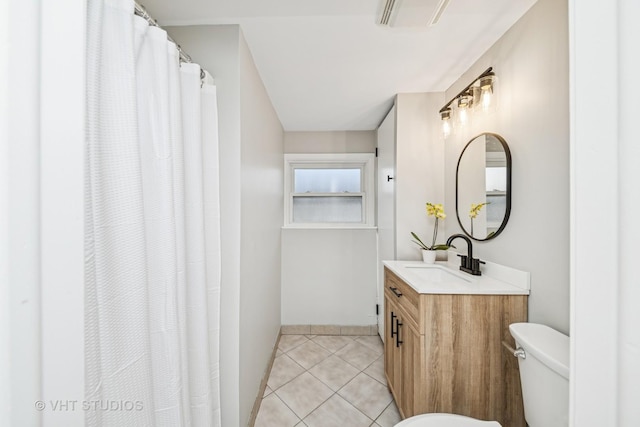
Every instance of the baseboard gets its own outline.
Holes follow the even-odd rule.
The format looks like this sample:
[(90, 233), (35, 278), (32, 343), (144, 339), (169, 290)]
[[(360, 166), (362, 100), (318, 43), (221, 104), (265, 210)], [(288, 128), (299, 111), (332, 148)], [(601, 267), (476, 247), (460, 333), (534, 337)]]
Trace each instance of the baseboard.
[(366, 325), (362, 326), (346, 325), (282, 325), (281, 330), (281, 335), (346, 335), (351, 336), (374, 335), (378, 335), (378, 325)]
[(256, 399), (253, 406), (249, 420), (248, 427), (254, 427), (256, 419), (266, 388), (268, 380), (278, 349), (279, 342), (283, 331), (280, 331), (277, 337), (272, 353), (271, 357), (264, 375), (260, 385)]

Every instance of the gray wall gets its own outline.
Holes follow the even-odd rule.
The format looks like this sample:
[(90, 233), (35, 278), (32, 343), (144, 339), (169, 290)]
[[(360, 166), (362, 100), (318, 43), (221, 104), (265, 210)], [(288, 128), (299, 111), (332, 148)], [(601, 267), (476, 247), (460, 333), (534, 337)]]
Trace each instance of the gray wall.
[(245, 425), (258, 391), (280, 329), (281, 301), (281, 246), (280, 233), (283, 215), (283, 129), (256, 68), (247, 44), (241, 34), (240, 41), (241, 150), (241, 247), (240, 270), (241, 274), (240, 299), (240, 403), (241, 425)]
[(251, 409), (267, 366), (280, 326), (280, 245), (279, 230), (282, 223), (283, 189), (282, 180), (283, 130), (266, 93), (238, 25), (169, 27), (168, 32), (193, 58), (213, 75), (217, 87), (219, 116), (221, 194), (222, 256), (220, 366), (222, 424), (226, 426), (247, 426)]
[(282, 268), (282, 325), (334, 325), (357, 326), (375, 325), (377, 321), (375, 313), (376, 295), (376, 229), (283, 229)]
[[(481, 132), (493, 132), (503, 135), (510, 147), (513, 159), (512, 187), (513, 191), (511, 219), (503, 233), (489, 242), (474, 242), (475, 254), (482, 258), (519, 269), (531, 272), (531, 293), (529, 301), (529, 321), (546, 324), (565, 333), (569, 330), (569, 68), (567, 3), (563, 1), (551, 0), (540, 0), (445, 93), (449, 100), (489, 66), (493, 66), (498, 80), (496, 89), (497, 109), (488, 115), (474, 114), (471, 125), (462, 131), (455, 131), (445, 141), (445, 184), (446, 206), (455, 207), (455, 176), (458, 157), (467, 142)], [(445, 223), (447, 236), (461, 231), (452, 211)]]
[[(282, 229), (283, 242), (282, 253), (282, 325), (345, 325), (360, 326), (376, 324), (375, 308), (376, 296), (376, 229), (288, 229)], [(375, 131), (337, 131), (333, 132), (285, 132), (285, 153), (345, 153), (350, 152), (371, 153), (375, 151), (376, 141)]]
[[(439, 109), (444, 101), (442, 93), (406, 93), (397, 95), (396, 102), (397, 112), (396, 133), (396, 168), (394, 181), (396, 207), (395, 211), (396, 259), (403, 260), (422, 260), (421, 249), (412, 241), (411, 232), (415, 232), (425, 243), (431, 241), (435, 219), (426, 215), (426, 203), (444, 203), (444, 151), (440, 135), (440, 125), (437, 114), (432, 112)], [(446, 239), (443, 226), (439, 225), (438, 243), (444, 243)], [(452, 204), (447, 204), (444, 211), (449, 215), (453, 214)]]
[(347, 131), (313, 132), (289, 131), (285, 133), (284, 142), (284, 149), (285, 153), (371, 153), (375, 152), (376, 143), (375, 136), (375, 131)]

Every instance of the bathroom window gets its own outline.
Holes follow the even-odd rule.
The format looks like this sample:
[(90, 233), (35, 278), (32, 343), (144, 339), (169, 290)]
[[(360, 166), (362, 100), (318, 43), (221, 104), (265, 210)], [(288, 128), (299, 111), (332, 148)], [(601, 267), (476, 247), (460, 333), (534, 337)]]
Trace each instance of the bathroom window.
[(506, 210), (507, 170), (506, 166), (492, 164), (487, 161), (485, 186), (486, 184), (486, 201), (487, 203), (486, 210), (487, 232), (490, 233), (498, 230), (504, 218)]
[(373, 194), (373, 172), (374, 154), (285, 154), (285, 226), (302, 228), (325, 227), (369, 227), (374, 225), (373, 210), (374, 205)]

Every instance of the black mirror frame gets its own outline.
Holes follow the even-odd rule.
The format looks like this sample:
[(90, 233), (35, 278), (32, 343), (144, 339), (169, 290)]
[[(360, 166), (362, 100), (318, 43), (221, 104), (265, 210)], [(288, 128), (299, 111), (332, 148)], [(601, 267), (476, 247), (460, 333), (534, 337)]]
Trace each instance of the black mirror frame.
[[(488, 132), (484, 132), (475, 136), (466, 144), (459, 157), (456, 169), (456, 193), (455, 197), (456, 205), (456, 216), (461, 229), (468, 236), (472, 239), (478, 241), (487, 241), (492, 239), (499, 235), (505, 228), (510, 216), (511, 208), (511, 178), (512, 160), (510, 150), (508, 145), (504, 138), (497, 134)], [(483, 135), (490, 135), (496, 138), (501, 144), (505, 152), (507, 166), (506, 189), (506, 205), (505, 214), (501, 224), (497, 231), (483, 239), (479, 239), (470, 235), (462, 224), (459, 213), (458, 191), (459, 179), (459, 169), (463, 154), (469, 146), (474, 140)]]

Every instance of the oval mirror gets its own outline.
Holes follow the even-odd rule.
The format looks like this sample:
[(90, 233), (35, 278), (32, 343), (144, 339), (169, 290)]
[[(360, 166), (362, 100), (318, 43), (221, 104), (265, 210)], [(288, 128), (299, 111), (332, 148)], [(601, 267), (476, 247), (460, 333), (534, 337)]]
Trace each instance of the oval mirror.
[(506, 142), (501, 136), (491, 133), (484, 133), (475, 137), (466, 145), (459, 158), (456, 173), (456, 212), (459, 223), (464, 233), (475, 240), (482, 241), (491, 239), (500, 234), (505, 227), (510, 215), (511, 203), (511, 156), (509, 148)]

